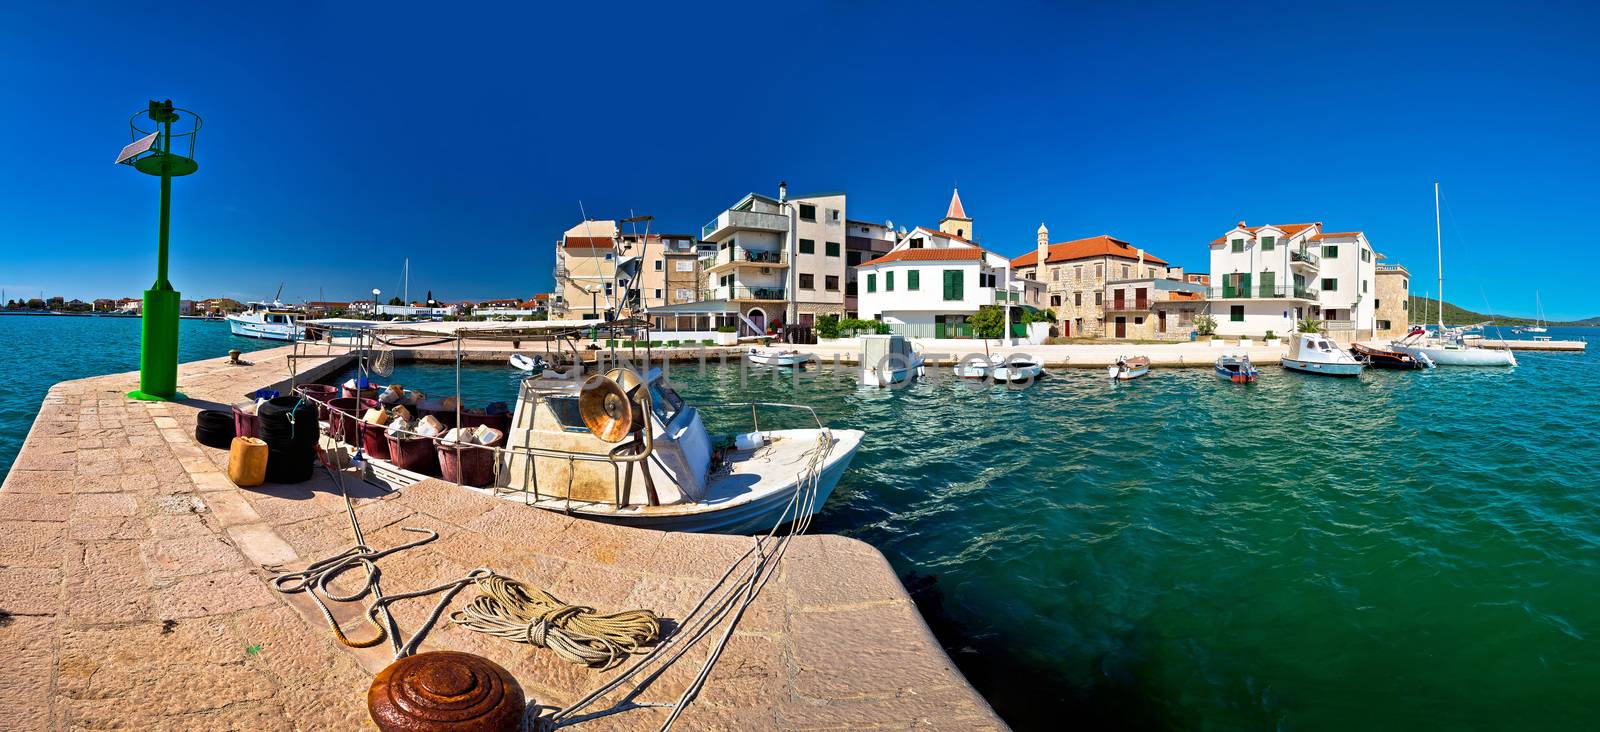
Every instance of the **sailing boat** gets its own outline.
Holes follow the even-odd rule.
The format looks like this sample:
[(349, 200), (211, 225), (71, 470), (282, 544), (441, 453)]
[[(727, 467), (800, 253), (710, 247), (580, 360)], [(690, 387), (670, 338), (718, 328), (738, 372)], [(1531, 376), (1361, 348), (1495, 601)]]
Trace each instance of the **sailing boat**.
[(1463, 328), (1447, 328), (1443, 323), (1442, 232), (1440, 225), (1439, 208), (1439, 184), (1435, 182), (1435, 195), (1436, 252), (1438, 263), (1438, 314), (1437, 333), (1430, 336), (1423, 326), (1415, 326), (1404, 338), (1390, 342), (1391, 351), (1409, 355), (1420, 360), (1423, 356), (1440, 366), (1517, 366), (1516, 358), (1509, 348), (1502, 350), (1487, 349), (1468, 341)]
[(1545, 324), (1539, 292), (1536, 289), (1536, 317), (1534, 325), (1520, 327), (1512, 329), (1514, 332), (1523, 333), (1547, 333), (1548, 329)]

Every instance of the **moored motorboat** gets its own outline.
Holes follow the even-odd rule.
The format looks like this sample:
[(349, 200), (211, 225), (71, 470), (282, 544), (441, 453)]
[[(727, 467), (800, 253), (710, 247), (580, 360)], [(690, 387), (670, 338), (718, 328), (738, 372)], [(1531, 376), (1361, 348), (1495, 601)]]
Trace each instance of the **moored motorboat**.
[(1398, 351), (1389, 350), (1354, 342), (1350, 347), (1350, 353), (1355, 359), (1375, 368), (1407, 370), (1435, 368), (1433, 361), (1424, 352), (1414, 355)]
[(512, 354), (509, 358), (510, 365), (522, 371), (537, 375), (542, 373), (549, 365), (540, 355), (529, 356), (522, 354)]
[(803, 368), (807, 361), (811, 360), (810, 355), (791, 349), (763, 349), (752, 348), (745, 354), (751, 364), (778, 367), (798, 367)]
[(1347, 377), (1357, 377), (1364, 370), (1365, 364), (1357, 360), (1320, 333), (1296, 333), (1291, 340), (1289, 353), (1280, 361), (1285, 369), (1311, 374)]
[(1043, 370), (1041, 363), (1023, 358), (1017, 358), (1013, 357), (1001, 362), (990, 370), (990, 375), (994, 381), (1007, 383), (1028, 382), (1042, 378)]
[(1130, 357), (1120, 357), (1115, 365), (1108, 367), (1108, 374), (1111, 379), (1119, 381), (1126, 381), (1146, 376), (1150, 369), (1150, 359), (1144, 356)]
[(1255, 368), (1247, 355), (1223, 355), (1216, 360), (1214, 370), (1218, 378), (1238, 384), (1246, 384), (1255, 382), (1259, 376), (1259, 371)]
[(231, 332), (235, 335), (260, 339), (291, 341), (302, 339), (305, 331), (302, 324), (303, 312), (275, 300), (269, 302), (261, 301), (248, 303), (247, 308), (244, 312), (226, 315)]

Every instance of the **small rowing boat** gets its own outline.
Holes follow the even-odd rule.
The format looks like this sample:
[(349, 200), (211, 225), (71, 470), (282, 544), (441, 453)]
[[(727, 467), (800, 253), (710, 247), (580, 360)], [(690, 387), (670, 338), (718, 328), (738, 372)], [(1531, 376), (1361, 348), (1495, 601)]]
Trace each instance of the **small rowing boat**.
[(1150, 369), (1150, 360), (1145, 356), (1131, 357), (1120, 357), (1115, 365), (1108, 367), (1108, 373), (1111, 379), (1119, 381), (1126, 381), (1146, 376)]
[(748, 351), (747, 357), (752, 364), (776, 367), (797, 367), (804, 368), (804, 364), (810, 359), (809, 355), (795, 350), (762, 350), (753, 348)]
[(1247, 355), (1234, 356), (1230, 355), (1225, 355), (1218, 358), (1214, 365), (1215, 372), (1218, 378), (1237, 384), (1246, 384), (1255, 382), (1259, 376), (1259, 372), (1253, 365)]

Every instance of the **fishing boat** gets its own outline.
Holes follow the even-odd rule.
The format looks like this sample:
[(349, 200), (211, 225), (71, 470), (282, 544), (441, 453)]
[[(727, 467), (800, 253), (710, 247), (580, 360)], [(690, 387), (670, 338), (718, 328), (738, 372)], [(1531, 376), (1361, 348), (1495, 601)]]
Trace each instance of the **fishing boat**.
[(232, 334), (256, 339), (291, 341), (300, 340), (306, 331), (302, 323), (305, 314), (298, 309), (284, 304), (275, 299), (271, 301), (256, 301), (248, 303), (245, 312), (226, 315)]
[(1291, 340), (1288, 354), (1282, 359), (1281, 364), (1285, 369), (1312, 374), (1346, 377), (1358, 377), (1366, 366), (1320, 333), (1296, 333)]
[(1146, 376), (1150, 369), (1150, 360), (1145, 356), (1129, 357), (1119, 357), (1115, 365), (1108, 367), (1108, 374), (1111, 379), (1118, 381), (1126, 381)]
[(1425, 354), (1414, 355), (1354, 342), (1350, 347), (1350, 353), (1355, 359), (1375, 368), (1407, 370), (1435, 368), (1433, 361)]
[[(572, 353), (573, 367), (557, 379), (558, 368), (521, 378), (500, 446), (482, 446), (457, 459), (479, 463), (473, 470), (490, 478), (483, 483), (463, 483), (463, 489), (483, 492), (512, 502), (590, 520), (670, 531), (756, 534), (816, 513), (823, 506), (860, 447), (863, 431), (827, 428), (809, 406), (750, 402), (690, 405), (669, 386), (661, 368), (616, 368), (584, 378), (581, 344), (598, 330), (614, 337), (648, 341), (648, 320), (629, 318), (606, 322), (575, 320), (501, 323), (488, 322), (364, 323), (317, 321), (319, 325), (349, 333), (358, 368), (383, 363), (382, 345), (409, 338), (563, 343)], [(405, 467), (400, 460), (366, 455), (366, 480), (395, 489), (441, 474), (442, 468)], [(466, 424), (477, 410), (460, 409), (460, 392), (454, 398), (438, 398), (417, 406), (416, 414)], [(729, 434), (711, 434), (702, 414), (716, 410)], [(401, 431), (404, 440), (428, 435)]]
[(987, 357), (981, 358), (974, 356), (961, 360), (952, 369), (953, 373), (959, 378), (974, 380), (983, 380), (988, 378), (994, 365)]
[(1255, 382), (1259, 376), (1259, 371), (1255, 368), (1247, 355), (1223, 355), (1216, 360), (1214, 367), (1215, 374), (1218, 378), (1238, 384), (1246, 384)]
[(793, 349), (764, 349), (750, 348), (746, 355), (751, 364), (776, 367), (798, 367), (803, 368), (806, 362), (810, 360), (810, 356)]
[[(1437, 333), (1430, 334), (1424, 326), (1413, 327), (1405, 337), (1390, 343), (1390, 350), (1415, 357), (1424, 356), (1438, 366), (1517, 366), (1517, 360), (1509, 348), (1498, 350), (1483, 348), (1481, 335), (1467, 333), (1473, 327), (1447, 328), (1443, 323), (1442, 233), (1439, 216), (1439, 184), (1435, 182), (1436, 255), (1438, 262), (1438, 316)], [(1481, 324), (1476, 328), (1481, 331)]]
[[(613, 524), (672, 531), (753, 534), (819, 512), (858, 450), (863, 431), (825, 428), (808, 406), (745, 403), (691, 406), (664, 381), (658, 367), (641, 378), (632, 370), (616, 369), (578, 384), (524, 379), (508, 436), (508, 450), (501, 454), (495, 492), (513, 494), (535, 507)], [(810, 414), (814, 429), (762, 429), (716, 438), (708, 433), (700, 409), (726, 408), (750, 415), (756, 409), (786, 408)]]

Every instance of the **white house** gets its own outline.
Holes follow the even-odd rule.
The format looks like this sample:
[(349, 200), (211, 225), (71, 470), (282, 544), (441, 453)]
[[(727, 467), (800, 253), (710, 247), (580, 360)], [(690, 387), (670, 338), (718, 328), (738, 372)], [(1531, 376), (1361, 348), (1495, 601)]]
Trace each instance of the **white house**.
[(965, 321), (982, 307), (1008, 301), (1017, 305), (1037, 305), (1043, 289), (1040, 283), (1013, 278), (1009, 258), (988, 251), (960, 236), (920, 226), (901, 237), (888, 253), (863, 263), (857, 270), (858, 308), (862, 319), (878, 319), (888, 324), (894, 333), (915, 337), (960, 338), (972, 335)]
[(1211, 285), (1209, 296), (1219, 335), (1262, 335), (1269, 330), (1279, 335), (1294, 332), (1298, 321), (1307, 319), (1322, 321), (1326, 330), (1336, 333), (1347, 332), (1352, 337), (1368, 337), (1375, 320), (1375, 263), (1378, 256), (1362, 232), (1325, 232), (1320, 222), (1249, 227), (1243, 222), (1210, 244)]

